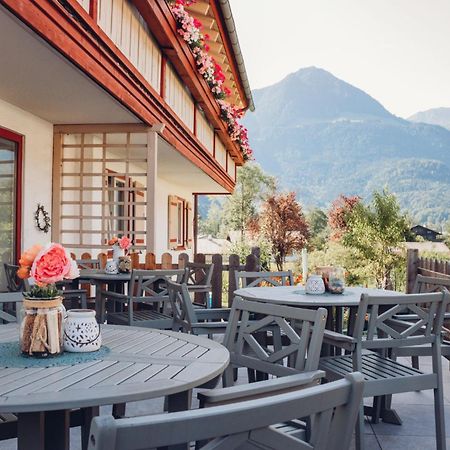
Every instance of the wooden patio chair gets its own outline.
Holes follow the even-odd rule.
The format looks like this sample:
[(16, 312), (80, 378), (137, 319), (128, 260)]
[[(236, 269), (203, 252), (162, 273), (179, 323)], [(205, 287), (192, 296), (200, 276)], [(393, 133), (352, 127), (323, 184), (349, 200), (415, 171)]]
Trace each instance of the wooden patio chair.
[(169, 305), (169, 296), (167, 286), (168, 281), (180, 281), (185, 273), (184, 269), (175, 269), (171, 270), (133, 270), (131, 274), (131, 280), (128, 287), (128, 294), (124, 294), (110, 291), (101, 291), (102, 302), (109, 301), (113, 301), (120, 304), (127, 310), (116, 312), (109, 312), (107, 315), (107, 323), (114, 324), (135, 326), (150, 327), (160, 329), (171, 329), (173, 320)]
[[(115, 419), (110, 416), (101, 416), (93, 419), (89, 442), (89, 450), (134, 450), (182, 445), (188, 448), (191, 443), (212, 439), (203, 449), (232, 450), (250, 448), (306, 450), (345, 450), (349, 448), (354, 424), (362, 396), (363, 382), (361, 374), (355, 373), (343, 380), (298, 391), (294, 381), (288, 389), (273, 390), (261, 398), (204, 409), (121, 419)], [(314, 425), (310, 439), (306, 441), (303, 435), (287, 434), (283, 428), (273, 426), (300, 416), (315, 416)], [(269, 388), (279, 380), (268, 380), (263, 382)]]
[[(223, 380), (224, 387), (234, 386), (234, 369), (241, 367), (257, 371), (264, 374), (278, 377), (306, 372), (312, 373), (309, 383), (317, 383), (316, 371), (318, 367), (327, 313), (325, 309), (310, 310), (267, 303), (260, 301), (248, 301), (236, 296), (233, 303), (227, 328), (223, 343), (230, 352), (230, 364), (224, 373)], [(206, 391), (200, 395), (202, 403), (211, 403), (215, 394), (211, 391)], [(265, 338), (269, 335), (270, 339)]]
[(213, 308), (203, 309), (195, 308), (193, 304), (186, 284), (181, 284), (168, 281), (167, 285), (173, 320), (172, 325), (172, 330), (176, 331), (180, 331), (197, 335), (206, 335), (211, 336), (215, 334), (224, 334), (227, 326), (230, 312), (230, 308)]
[(4, 263), (4, 267), (7, 286), (8, 292), (18, 292), (22, 291), (24, 286), (23, 284), (23, 280), (17, 277), (17, 273), (19, 266), (12, 264)]
[[(446, 449), (441, 358), (441, 331), (444, 315), (450, 296), (448, 292), (441, 293), (413, 294), (391, 297), (380, 297), (363, 294), (358, 310), (353, 336), (343, 336), (333, 344), (351, 352), (347, 355), (322, 358), (319, 367), (326, 372), (327, 379), (332, 381), (342, 377), (353, 371), (360, 371), (365, 378), (364, 397), (382, 397), (397, 393), (429, 389), (433, 389), (434, 393), (436, 436), (437, 450)], [(397, 349), (424, 344), (429, 347), (432, 358), (433, 373), (425, 373), (397, 362), (394, 357), (389, 357), (390, 349)], [(411, 313), (417, 315), (418, 319), (400, 332), (391, 326), (394, 316), (403, 313)], [(377, 402), (373, 407), (382, 411), (375, 416), (379, 415), (386, 421), (401, 424), (400, 420), (393, 410), (389, 409), (390, 405)], [(356, 428), (356, 442), (358, 450), (363, 448), (363, 433), (364, 409), (362, 401)], [(429, 305), (427, 311), (422, 308), (423, 304)], [(367, 317), (367, 336), (364, 331)], [(423, 330), (420, 335), (415, 334), (419, 329)]]
[(241, 288), (252, 287), (258, 287), (262, 285), (277, 286), (294, 286), (294, 278), (291, 269), (287, 271), (269, 272), (253, 272), (243, 271), (235, 272), (236, 284), (237, 289)]
[[(188, 262), (185, 267), (186, 271), (182, 283), (185, 283), (189, 292), (194, 294), (194, 305), (202, 307), (209, 307), (208, 302), (209, 294), (212, 289), (211, 283), (214, 267), (214, 263), (208, 264)], [(202, 302), (196, 301), (197, 297), (195, 294), (202, 294), (203, 300)]]
[[(416, 279), (414, 289), (414, 293), (440, 292), (444, 289), (450, 290), (450, 278), (441, 278), (424, 276), (419, 274)], [(431, 347), (424, 345), (409, 347), (401, 347), (396, 350), (396, 357), (404, 356), (411, 357), (412, 366), (419, 369), (419, 356), (431, 356)], [(442, 333), (442, 346), (441, 350), (442, 354), (446, 359), (450, 360), (450, 311), (445, 311)], [(401, 314), (394, 316), (394, 319), (407, 322), (412, 320), (417, 321), (417, 315), (413, 314)], [(399, 330), (409, 326), (408, 324), (402, 323), (396, 323)], [(420, 330), (418, 330), (418, 334), (420, 334)]]

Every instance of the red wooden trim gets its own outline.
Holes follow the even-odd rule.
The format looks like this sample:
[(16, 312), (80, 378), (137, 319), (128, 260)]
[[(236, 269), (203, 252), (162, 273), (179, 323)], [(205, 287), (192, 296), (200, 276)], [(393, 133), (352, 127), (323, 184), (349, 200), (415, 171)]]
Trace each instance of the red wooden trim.
[(162, 99), (165, 99), (165, 92), (166, 84), (165, 80), (166, 74), (166, 69), (167, 59), (165, 55), (163, 55), (161, 61), (161, 65), (160, 84), (160, 95)]
[(17, 168), (16, 185), (16, 198), (15, 211), (16, 215), (15, 220), (15, 233), (16, 239), (14, 253), (12, 260), (18, 263), (21, 254), (22, 244), (22, 219), (23, 213), (22, 209), (23, 205), (23, 188), (22, 184), (23, 176), (23, 145), (24, 137), (21, 135), (9, 130), (0, 127), (0, 137), (15, 142), (17, 145), (16, 164)]
[(89, 9), (89, 14), (94, 21), (96, 23), (97, 23), (98, 15), (98, 0), (90, 0)]
[(194, 193), (194, 208), (193, 212), (194, 216), (193, 217), (193, 251), (194, 255), (197, 254), (197, 250), (198, 232), (198, 195)]
[(211, 0), (209, 3), (216, 21), (224, 46), (228, 62), (230, 63), (230, 67), (237, 85), (238, 91), (245, 109), (248, 109), (249, 104), (241, 80), (237, 67), (237, 63), (235, 57), (232, 47), (228, 32), (224, 23), (224, 18), (222, 12), (218, 6), (216, 0)]
[(213, 156), (215, 159), (216, 155), (216, 145), (217, 133), (215, 129), (214, 130), (213, 148)]
[[(142, 76), (120, 52), (76, 0), (66, 0), (65, 4), (70, 6), (72, 13), (68, 12), (61, 4), (48, 0), (0, 0), (11, 12), (28, 25), (40, 36), (72, 62), (147, 124), (166, 123), (163, 137), (181, 153), (226, 189), (231, 191), (234, 186), (233, 180), (227, 175), (193, 134)], [(155, 8), (154, 2), (149, 2), (151, 10)], [(167, 8), (169, 17), (173, 20), (170, 12)], [(174, 34), (172, 38), (177, 42), (177, 38)], [(222, 122), (217, 115), (216, 120)], [(168, 19), (163, 16), (161, 20)]]

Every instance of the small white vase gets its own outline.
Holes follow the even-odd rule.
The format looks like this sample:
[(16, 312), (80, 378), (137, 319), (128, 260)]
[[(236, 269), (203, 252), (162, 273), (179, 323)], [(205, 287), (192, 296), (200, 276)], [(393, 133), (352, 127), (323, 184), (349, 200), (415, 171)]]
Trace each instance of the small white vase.
[(114, 244), (112, 249), (113, 251), (112, 259), (116, 262), (117, 266), (119, 262), (119, 258), (124, 256), (124, 249), (122, 249), (118, 244)]
[(117, 274), (118, 272), (118, 264), (112, 259), (108, 259), (106, 263), (105, 269), (105, 273), (111, 275)]
[(94, 310), (82, 309), (67, 310), (67, 317), (64, 326), (64, 350), (70, 352), (90, 352), (99, 350), (101, 346), (101, 338), (100, 327), (96, 320)]
[(308, 294), (312, 294), (319, 295), (325, 293), (325, 285), (323, 279), (321, 275), (312, 275), (308, 277), (305, 287), (305, 292)]

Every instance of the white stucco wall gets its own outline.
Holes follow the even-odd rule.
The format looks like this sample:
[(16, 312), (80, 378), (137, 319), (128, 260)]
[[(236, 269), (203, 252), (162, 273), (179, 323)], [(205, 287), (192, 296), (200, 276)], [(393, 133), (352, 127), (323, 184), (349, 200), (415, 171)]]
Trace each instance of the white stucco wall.
[(50, 241), (51, 233), (46, 234), (36, 228), (34, 221), (34, 213), (38, 203), (42, 203), (51, 216), (52, 188), (52, 163), (53, 141), (53, 125), (42, 119), (0, 99), (0, 127), (8, 129), (24, 136), (23, 160), (22, 225), (22, 249), (28, 248), (36, 243), (44, 244)]
[[(181, 253), (193, 254), (193, 248), (181, 251), (168, 251), (168, 199), (169, 195), (174, 195), (182, 198), (190, 202), (193, 209), (194, 205), (194, 198), (190, 189), (186, 186), (174, 184), (160, 177), (157, 178), (156, 193), (157, 200), (155, 224), (156, 226), (156, 233), (155, 254), (158, 262), (160, 262), (161, 255), (166, 252), (176, 256)], [(191, 217), (190, 230), (190, 236), (193, 236), (193, 217)]]

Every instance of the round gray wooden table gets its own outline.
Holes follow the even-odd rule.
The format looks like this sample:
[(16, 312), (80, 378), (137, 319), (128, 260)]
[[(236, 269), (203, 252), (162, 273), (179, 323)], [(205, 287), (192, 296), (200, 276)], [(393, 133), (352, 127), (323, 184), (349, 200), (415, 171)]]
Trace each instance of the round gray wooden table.
[(346, 287), (343, 294), (333, 294), (327, 293), (319, 295), (306, 294), (303, 286), (277, 286), (275, 287), (258, 287), (242, 288), (235, 291), (234, 294), (248, 300), (258, 299), (272, 303), (293, 306), (329, 307), (334, 306), (338, 307), (353, 306), (358, 306), (361, 298), (361, 294), (365, 293), (371, 295), (391, 296), (400, 294), (400, 292), (377, 289), (373, 289), (357, 287)]
[[(133, 327), (103, 325), (102, 330), (103, 344), (110, 348), (111, 352), (97, 360), (69, 366), (17, 368), (0, 367), (0, 412), (18, 414), (18, 450), (63, 450), (69, 447), (69, 430), (68, 409), (88, 408), (168, 396), (168, 411), (188, 410), (192, 388), (210, 384), (224, 371), (229, 362), (229, 352), (225, 347), (211, 340), (187, 334)], [(0, 326), (0, 342), (10, 342), (18, 339), (18, 325)]]

